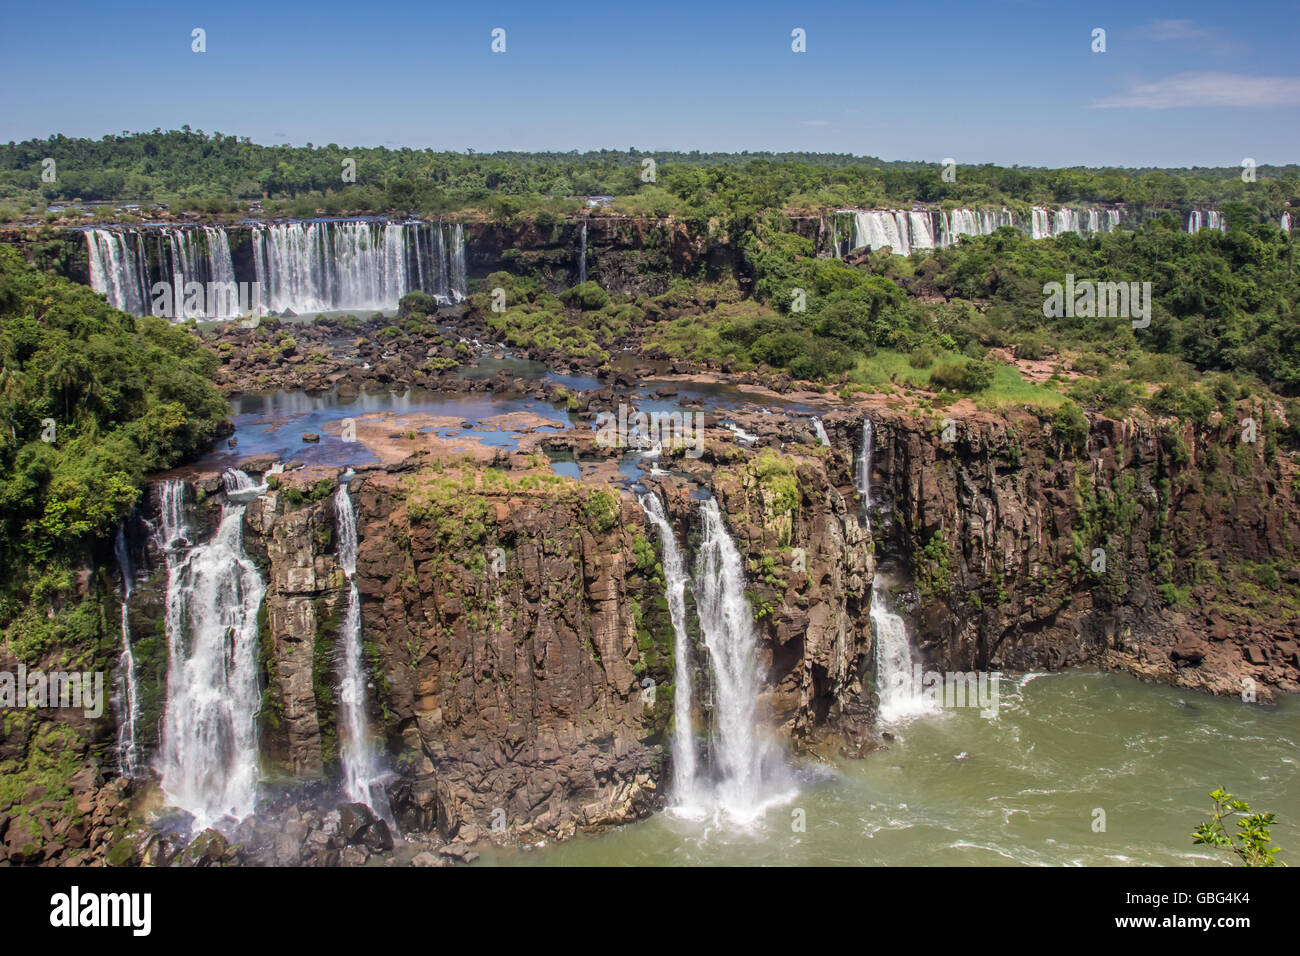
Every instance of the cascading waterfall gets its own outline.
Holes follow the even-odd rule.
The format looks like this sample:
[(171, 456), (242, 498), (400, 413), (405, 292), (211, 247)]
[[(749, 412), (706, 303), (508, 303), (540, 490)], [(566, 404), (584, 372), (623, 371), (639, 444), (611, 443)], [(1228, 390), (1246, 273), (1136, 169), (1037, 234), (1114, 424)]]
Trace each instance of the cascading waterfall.
[(136, 729), (138, 709), (138, 690), (133, 647), (129, 619), (129, 602), (133, 592), (134, 573), (125, 536), (125, 524), (120, 524), (114, 542), (114, 550), (123, 584), (120, 626), (122, 652), (119, 661), (119, 669), (123, 680), (120, 706), (117, 749), (120, 775), (129, 778), (137, 778), (139, 769)]
[(342, 634), (344, 652), (340, 696), (342, 719), (345, 735), (341, 748), (345, 793), (349, 800), (364, 804), (391, 824), (392, 814), (372, 744), (366, 710), (366, 680), (362, 655), (361, 616), (359, 592), (355, 580), (358, 540), (354, 508), (346, 484), (341, 484), (334, 499), (339, 540), (339, 561), (349, 588), (348, 600)]
[(952, 245), (962, 235), (976, 236), (989, 235), (1002, 226), (1015, 224), (1013, 215), (1005, 208), (1000, 210), (983, 210), (978, 212), (968, 209), (956, 209), (940, 214), (941, 245), (945, 247)]
[(260, 704), (257, 659), (257, 616), (266, 586), (242, 547), (242, 524), (248, 498), (260, 490), (245, 473), (231, 469), (222, 477), (228, 493), (216, 531), (208, 543), (191, 545), (185, 517), (183, 481), (169, 481), (163, 486), (159, 546), (165, 554), (167, 573), (165, 620), (169, 651), (167, 695), (157, 769), (168, 802), (192, 813), (196, 829), (246, 817), (254, 810), (258, 775), (256, 717)]
[(463, 226), (458, 222), (452, 229), (452, 247), (450, 263), (451, 281), (451, 301), (456, 302), (464, 301), (467, 297), (467, 267)]
[(915, 678), (916, 667), (904, 620), (887, 607), (887, 592), (882, 573), (877, 572), (873, 580), (870, 614), (875, 640), (875, 659), (880, 722), (887, 724), (893, 723), (923, 714), (936, 712), (936, 704), (924, 691), (921, 682)]
[(133, 230), (120, 232), (103, 229), (87, 229), (86, 234), (91, 287), (96, 292), (105, 295), (111, 307), (137, 315), (147, 314), (146, 305), (149, 295), (148, 259), (139, 233)]
[(1079, 215), (1077, 211), (1062, 206), (1054, 215), (1054, 226), (1051, 233), (1054, 236), (1061, 235), (1067, 232), (1082, 234)]
[(164, 300), (172, 311), (179, 296), (184, 314), (172, 316), (177, 319), (194, 318), (225, 319), (242, 315), (238, 295), (207, 296), (202, 307), (187, 302), (196, 282), (206, 294), (209, 284), (219, 284), (224, 288), (236, 281), (228, 235), (223, 227), (153, 229), (147, 241), (145, 231), (98, 228), (86, 230), (91, 288), (106, 296), (111, 306), (136, 315), (151, 314), (155, 303), (154, 284), (162, 280), (171, 286)]
[(579, 271), (579, 276), (578, 280), (579, 284), (587, 282), (586, 256), (587, 244), (587, 222), (584, 220), (582, 224), (580, 235), (580, 245), (578, 261)]
[(661, 540), (666, 597), (674, 634), (674, 729), (672, 743), (673, 777), (673, 799), (677, 807), (689, 811), (697, 810), (700, 800), (697, 790), (697, 759), (691, 709), (693, 700), (691, 646), (687, 625), (685, 594), (688, 578), (684, 561), (660, 500), (654, 493), (640, 496), (639, 501), (649, 520), (655, 525)]
[(758, 709), (759, 678), (757, 641), (745, 592), (745, 582), (741, 556), (728, 532), (716, 500), (709, 499), (701, 503), (703, 535), (698, 556), (694, 587), (701, 629), (713, 683), (714, 709), (711, 741), (717, 779), (714, 796), (717, 810), (738, 822), (751, 822), (761, 815), (769, 799), (764, 792), (773, 781), (764, 779), (764, 770), (769, 758), (769, 743), (759, 730)]
[(862, 432), (862, 445), (856, 463), (856, 483), (857, 489), (862, 498), (861, 507), (864, 520), (868, 520), (867, 516), (871, 506), (870, 489), (870, 478), (872, 462), (873, 425), (869, 416), (864, 416)]
[[(855, 248), (867, 247), (873, 250), (888, 246), (897, 254), (910, 255), (910, 247), (906, 234), (908, 221), (905, 214), (900, 213), (896, 215), (893, 211), (856, 211), (853, 243)], [(903, 217), (901, 221), (901, 230), (899, 216)]]
[(1291, 227), (1291, 217), (1289, 212), (1284, 212), (1281, 217), (1280, 224), (1281, 231), (1289, 234)]
[(811, 420), (816, 434), (822, 446), (829, 446), (831, 443), (820, 417), (813, 417)]

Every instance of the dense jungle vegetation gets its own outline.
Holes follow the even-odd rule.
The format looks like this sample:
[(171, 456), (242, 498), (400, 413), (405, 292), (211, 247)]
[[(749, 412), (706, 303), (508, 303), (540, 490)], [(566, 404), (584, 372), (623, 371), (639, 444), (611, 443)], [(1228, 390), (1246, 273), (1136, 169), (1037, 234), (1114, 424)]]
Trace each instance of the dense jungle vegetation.
[[(1243, 183), (1238, 169), (1046, 169), (960, 165), (952, 182), (946, 181), (936, 164), (814, 153), (743, 153), (727, 154), (626, 151), (479, 154), (426, 150), (321, 146), (263, 146), (241, 137), (185, 129), (107, 136), (97, 140), (56, 136), (0, 146), (0, 220), (12, 219), (58, 201), (167, 202), (173, 211), (192, 210), (214, 215), (242, 212), (250, 201), (263, 201), (267, 213), (300, 216), (390, 212), (437, 214), (473, 211), (500, 219), (529, 213), (561, 215), (581, 207), (585, 195), (613, 196), (613, 210), (633, 214), (741, 221), (764, 209), (871, 208), (927, 201), (968, 205), (1011, 205), (1022, 212), (1034, 203), (1105, 202), (1168, 205), (1248, 200), (1276, 221), (1285, 201), (1295, 198), (1300, 166), (1259, 166), (1255, 183)], [(54, 181), (42, 180), (45, 159), (54, 159)], [(349, 181), (347, 162), (355, 164)]]

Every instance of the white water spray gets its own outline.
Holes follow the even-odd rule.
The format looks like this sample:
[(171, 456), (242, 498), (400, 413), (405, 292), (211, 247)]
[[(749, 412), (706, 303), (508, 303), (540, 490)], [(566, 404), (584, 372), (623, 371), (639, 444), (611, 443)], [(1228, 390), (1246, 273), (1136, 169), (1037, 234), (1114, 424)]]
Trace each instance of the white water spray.
[(887, 608), (887, 590), (882, 576), (878, 571), (873, 580), (870, 614), (875, 640), (875, 660), (880, 722), (884, 724), (898, 723), (917, 716), (936, 712), (936, 704), (922, 689), (919, 681), (913, 680), (916, 666), (904, 620)]

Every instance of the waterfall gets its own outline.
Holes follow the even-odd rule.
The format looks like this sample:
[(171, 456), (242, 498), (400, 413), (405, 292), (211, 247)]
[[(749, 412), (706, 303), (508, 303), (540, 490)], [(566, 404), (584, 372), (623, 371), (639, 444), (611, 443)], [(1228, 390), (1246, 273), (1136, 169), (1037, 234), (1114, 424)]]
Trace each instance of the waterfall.
[(921, 681), (917, 679), (917, 669), (903, 619), (888, 609), (886, 591), (882, 575), (878, 571), (873, 580), (870, 617), (875, 637), (875, 659), (880, 722), (889, 724), (922, 714), (935, 712), (936, 708), (933, 701), (923, 690)]
[(654, 494), (647, 494), (639, 497), (641, 506), (660, 534), (666, 595), (674, 636), (674, 726), (672, 742), (673, 780), (672, 797), (678, 807), (692, 809), (698, 804), (697, 783), (697, 759), (691, 709), (693, 700), (691, 646), (687, 628), (685, 594), (688, 578), (683, 559), (659, 498)]
[(343, 221), (260, 224), (252, 227), (253, 261), (265, 308), (275, 312), (290, 311), (298, 315), (332, 311), (394, 310), (403, 295), (417, 289), (431, 294), (442, 303), (461, 302), (467, 297), (467, 266), (463, 225), (438, 223)]
[(1226, 224), (1218, 210), (1206, 210), (1194, 209), (1190, 211), (1188, 219), (1187, 232), (1193, 234), (1203, 229), (1215, 229), (1222, 232), (1226, 232)]
[(1035, 240), (1052, 237), (1051, 220), (1048, 211), (1042, 207), (1034, 206), (1031, 212), (1031, 238)]
[(1291, 227), (1291, 218), (1289, 212), (1283, 212), (1280, 222), (1280, 230), (1289, 234)]
[(862, 510), (865, 517), (871, 505), (870, 490), (870, 478), (872, 462), (872, 450), (873, 426), (869, 416), (864, 416), (862, 432), (862, 445), (857, 460), (857, 468), (856, 483), (857, 489), (862, 498)]
[(584, 218), (581, 229), (580, 238), (580, 245), (578, 265), (579, 267), (579, 274), (578, 283), (581, 284), (587, 281), (586, 257), (587, 241), (587, 223)]
[(134, 574), (125, 537), (125, 523), (119, 525), (114, 542), (114, 550), (123, 584), (123, 595), (121, 605), (120, 631), (122, 642), (122, 653), (119, 660), (119, 668), (123, 681), (117, 743), (119, 774), (124, 777), (135, 778), (138, 774), (138, 754), (136, 736), (138, 705), (137, 677), (129, 621), (129, 602), (133, 592)]
[(873, 250), (888, 246), (897, 254), (907, 255), (911, 252), (906, 235), (908, 227), (908, 220), (905, 214), (888, 211), (857, 211), (854, 215), (854, 225), (853, 248), (867, 247)]
[(811, 419), (817, 437), (822, 446), (830, 446), (831, 443), (821, 420), (818, 416)]
[(1054, 226), (1050, 235), (1056, 236), (1069, 232), (1081, 234), (1080, 221), (1078, 211), (1062, 207), (1056, 211), (1054, 218)]
[[(242, 547), (242, 524), (247, 502), (224, 502), (218, 527), (208, 543), (191, 545), (185, 519), (183, 482), (169, 481), (163, 486), (159, 545), (165, 555), (167, 570), (165, 620), (169, 651), (167, 693), (157, 770), (168, 802), (193, 814), (197, 829), (231, 818), (241, 819), (253, 812), (257, 791), (258, 763), (256, 717), (261, 703), (258, 682), (257, 617), (266, 586)], [(257, 490), (247, 475), (233, 470), (222, 476), (227, 489), (248, 494)]]
[(135, 231), (115, 232), (105, 229), (87, 229), (86, 233), (91, 287), (95, 292), (105, 295), (112, 307), (137, 315), (145, 315), (150, 285), (147, 273), (147, 260), (139, 234)]
[(763, 769), (768, 757), (768, 744), (759, 729), (758, 708), (759, 679), (758, 646), (746, 593), (741, 556), (727, 530), (717, 502), (711, 498), (701, 503), (703, 537), (698, 554), (694, 590), (697, 600), (699, 620), (713, 682), (712, 752), (717, 776), (715, 799), (718, 810), (740, 822), (752, 821), (763, 814)]
[[(164, 281), (169, 284), (168, 305), (172, 308), (178, 297), (184, 306), (195, 283), (204, 290), (203, 307), (190, 307), (184, 315), (172, 316), (178, 319), (192, 318), (227, 319), (244, 313), (234, 287), (236, 277), (228, 237), (225, 228), (205, 226), (196, 228), (169, 227), (154, 231), (149, 244), (141, 231), (97, 228), (86, 231), (91, 288), (105, 296), (111, 306), (138, 316), (153, 312), (155, 282)], [(213, 286), (221, 286), (221, 294), (212, 294)], [(151, 243), (155, 254), (148, 252)]]
[(929, 213), (912, 211), (908, 215), (908, 226), (910, 246), (912, 250), (923, 249), (927, 250), (935, 248), (935, 242), (931, 217)]
[(451, 270), (451, 299), (455, 302), (464, 301), (467, 297), (467, 272), (465, 246), (462, 225), (458, 223), (453, 226), (452, 239)]
[(940, 233), (939, 246), (946, 247), (953, 245), (963, 235), (976, 236), (990, 235), (1003, 226), (1015, 226), (1014, 217), (1008, 208), (998, 209), (975, 210), (960, 208), (938, 213), (938, 220)]
[(1118, 229), (1120, 222), (1120, 210), (1117, 208), (1110, 208), (1106, 210), (1106, 233), (1112, 233)]
[(360, 598), (355, 580), (358, 540), (354, 508), (346, 484), (341, 484), (334, 498), (339, 540), (339, 561), (349, 588), (348, 600), (341, 637), (344, 649), (340, 697), (343, 725), (345, 733), (341, 748), (345, 793), (350, 801), (364, 804), (390, 823), (392, 814), (371, 742), (366, 709), (366, 681), (362, 653)]

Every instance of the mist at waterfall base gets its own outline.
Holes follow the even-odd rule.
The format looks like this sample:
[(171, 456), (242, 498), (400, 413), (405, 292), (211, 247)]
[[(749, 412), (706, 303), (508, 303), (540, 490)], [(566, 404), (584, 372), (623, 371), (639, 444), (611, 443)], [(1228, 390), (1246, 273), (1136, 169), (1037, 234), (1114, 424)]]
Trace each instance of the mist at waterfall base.
[[(483, 862), (502, 865), (909, 865), (913, 866), (1062, 865), (1225, 865), (1232, 862), (1220, 852), (1191, 844), (1191, 829), (1209, 815), (1208, 791), (1221, 784), (1279, 815), (1272, 836), (1281, 847), (1300, 847), (1300, 700), (1283, 694), (1276, 705), (1263, 706), (1140, 681), (1124, 674), (1076, 670), (1004, 677), (998, 717), (987, 720), (976, 708), (955, 708), (890, 729), (893, 741), (861, 759), (839, 759), (826, 779), (803, 782), (796, 797), (749, 827), (701, 827), (668, 812), (606, 833), (583, 833), (567, 841), (524, 850), (486, 847)], [(1096, 808), (1105, 810), (1105, 832), (1093, 830)]]
[[(786, 756), (763, 728), (771, 724), (763, 715), (758, 643), (746, 594), (742, 559), (729, 533), (716, 500), (710, 498), (700, 502), (699, 515), (702, 532), (693, 579), (688, 576), (687, 564), (659, 499), (652, 493), (638, 499), (658, 533), (662, 549), (666, 596), (674, 633), (674, 730), (672, 740), (672, 785), (669, 797), (669, 813), (683, 820), (744, 828), (758, 825), (770, 808), (794, 799), (798, 791)], [(704, 687), (694, 686), (694, 655), (688, 629), (685, 594), (688, 587), (694, 595), (703, 648), (701, 667), (708, 669)], [(695, 727), (695, 710), (705, 692), (709, 697), (705, 726)]]
[(878, 718), (881, 726), (889, 727), (921, 716), (938, 713), (939, 709), (933, 699), (913, 680), (914, 670), (919, 661), (912, 648), (905, 622), (889, 605), (888, 575), (878, 566), (874, 576), (869, 614), (875, 641), (875, 667), (878, 703)]

